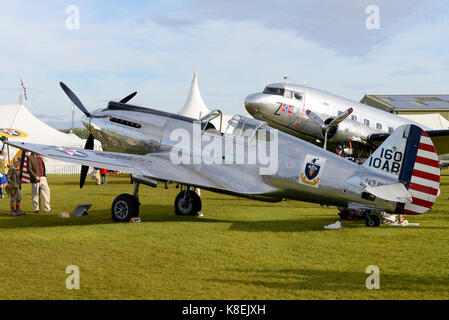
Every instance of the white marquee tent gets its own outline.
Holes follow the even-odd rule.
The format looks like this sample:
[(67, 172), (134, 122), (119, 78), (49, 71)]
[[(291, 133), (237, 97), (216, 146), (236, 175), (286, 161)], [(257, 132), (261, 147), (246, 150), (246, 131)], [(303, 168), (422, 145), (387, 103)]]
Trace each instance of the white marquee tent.
[[(197, 73), (195, 72), (192, 80), (191, 85), (190, 91), (187, 99), (183, 107), (179, 113), (181, 115), (196, 119), (198, 119), (204, 116), (210, 112), (209, 108), (205, 104), (202, 98), (200, 93), (198, 84)], [(232, 117), (231, 115), (223, 115), (222, 128), (222, 132), (226, 129), (228, 122)], [(219, 117), (211, 121), (218, 130), (220, 128)]]
[[(67, 134), (54, 129), (37, 118), (23, 105), (18, 104), (16, 105), (4, 105), (0, 106), (0, 136), (9, 132), (20, 131), (15, 134), (21, 134), (16, 137), (11, 136), (11, 134), (7, 135), (8, 139), (32, 143), (44, 144), (69, 147), (84, 148), (85, 141), (74, 134)], [(80, 171), (80, 166), (52, 159), (46, 158), (46, 165), (47, 173), (52, 174), (78, 174)], [(9, 157), (12, 158), (18, 150), (9, 146)]]
[(406, 118), (428, 127), (436, 130), (449, 129), (449, 121), (440, 114), (439, 113), (436, 113), (432, 114), (421, 114), (417, 115), (401, 114), (402, 117)]

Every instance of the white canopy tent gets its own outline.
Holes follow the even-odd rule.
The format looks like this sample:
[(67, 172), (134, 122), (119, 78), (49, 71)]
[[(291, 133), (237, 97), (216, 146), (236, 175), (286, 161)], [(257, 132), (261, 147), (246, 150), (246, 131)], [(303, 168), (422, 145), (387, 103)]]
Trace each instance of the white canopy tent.
[(449, 129), (449, 121), (440, 114), (438, 113), (434, 113), (432, 114), (419, 114), (417, 115), (401, 114), (401, 116), (408, 119), (436, 130)]
[(192, 81), (190, 91), (187, 99), (183, 107), (179, 113), (181, 115), (196, 119), (198, 119), (205, 115), (210, 111), (205, 104), (201, 96), (198, 85), (197, 74), (195, 71)]
[[(54, 129), (37, 118), (23, 105), (18, 104), (16, 105), (4, 105), (0, 106), (0, 136), (5, 135), (9, 139), (22, 141), (30, 143), (47, 144), (57, 146), (84, 148), (85, 141), (74, 134), (67, 134)], [(81, 166), (47, 158), (46, 163), (47, 174), (79, 174)], [(9, 147), (9, 157), (12, 159), (19, 150)], [(95, 149), (99, 149), (98, 142)]]
[[(190, 89), (188, 97), (183, 107), (179, 113), (181, 115), (196, 119), (199, 119), (204, 116), (210, 112), (209, 108), (207, 107), (202, 98), (200, 93), (198, 84), (197, 73), (195, 72), (192, 80)], [(226, 129), (228, 122), (232, 117), (231, 115), (223, 115), (222, 126), (222, 133)], [(218, 130), (220, 128), (219, 117), (211, 121)]]

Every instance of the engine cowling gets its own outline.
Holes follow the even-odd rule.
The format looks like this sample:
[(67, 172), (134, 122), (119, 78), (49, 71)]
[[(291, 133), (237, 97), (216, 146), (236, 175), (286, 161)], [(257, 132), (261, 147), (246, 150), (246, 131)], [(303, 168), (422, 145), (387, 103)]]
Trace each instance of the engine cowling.
[[(355, 137), (359, 142), (366, 143), (368, 136), (373, 132), (369, 128), (357, 122), (351, 121), (345, 121), (340, 123), (336, 126), (331, 127), (328, 133), (328, 141), (339, 144), (347, 144), (350, 138), (354, 139)], [(324, 121), (325, 124), (329, 124), (335, 119), (331, 117)], [(322, 135), (323, 139), (325, 133), (323, 130)]]

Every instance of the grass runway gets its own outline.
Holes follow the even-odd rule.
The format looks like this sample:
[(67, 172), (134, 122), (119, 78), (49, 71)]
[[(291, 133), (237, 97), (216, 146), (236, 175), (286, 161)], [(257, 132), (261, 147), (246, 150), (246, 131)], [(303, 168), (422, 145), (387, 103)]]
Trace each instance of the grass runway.
[[(449, 171), (442, 170), (441, 193), (432, 211), (421, 216), (406, 218), (411, 222), (421, 223), (419, 227), (392, 227), (366, 228), (363, 221), (343, 221), (343, 230), (324, 230), (323, 226), (337, 221), (337, 209), (302, 202), (288, 201), (269, 203), (248, 200), (202, 191), (204, 217), (181, 217), (172, 215), (174, 198), (179, 190), (172, 185), (166, 191), (162, 184), (157, 189), (141, 186), (140, 193), (142, 223), (109, 223), (111, 202), (119, 193), (133, 193), (128, 177), (108, 177), (108, 185), (97, 186), (90, 180), (83, 189), (78, 188), (78, 176), (49, 176), (53, 214), (33, 214), (31, 208), (30, 185), (23, 185), (23, 209), (28, 215), (21, 217), (9, 217), (9, 199), (0, 199), (0, 299), (408, 299), (449, 299)], [(66, 290), (66, 267), (70, 265), (77, 265), (80, 271), (80, 290)], [(368, 275), (364, 271), (371, 264), (380, 268), (380, 290), (368, 290), (364, 284)], [(76, 205), (85, 202), (93, 203), (88, 216), (64, 219), (56, 217), (58, 212), (71, 212)]]

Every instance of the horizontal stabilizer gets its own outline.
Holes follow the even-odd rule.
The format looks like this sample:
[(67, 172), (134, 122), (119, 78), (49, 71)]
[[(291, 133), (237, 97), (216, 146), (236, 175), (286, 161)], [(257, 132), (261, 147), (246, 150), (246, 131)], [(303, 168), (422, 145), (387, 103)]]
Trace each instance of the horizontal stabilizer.
[(379, 198), (389, 201), (397, 202), (402, 203), (412, 203), (412, 197), (410, 193), (402, 183), (396, 183), (394, 184), (383, 185), (377, 186), (366, 186), (365, 191), (370, 193), (374, 195)]

